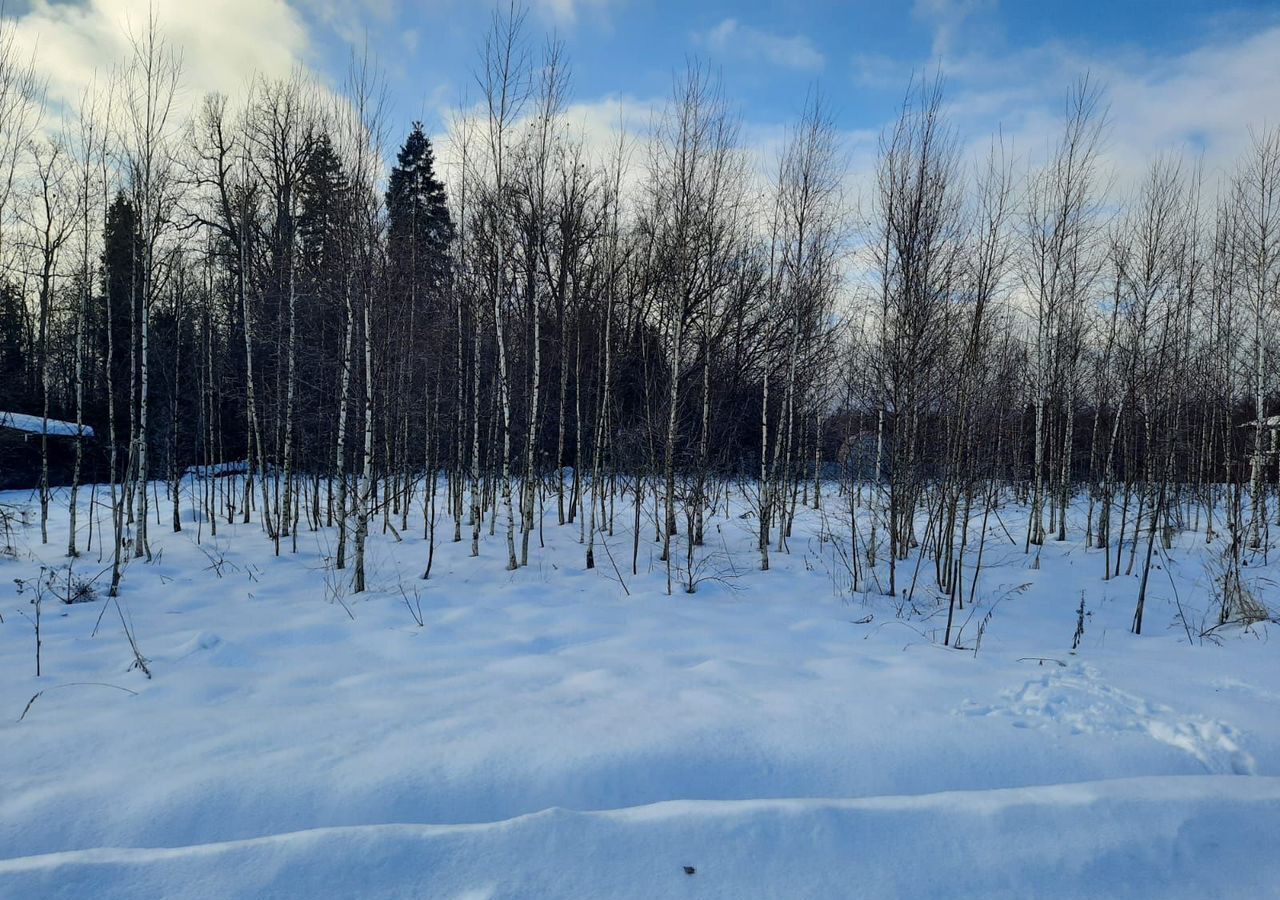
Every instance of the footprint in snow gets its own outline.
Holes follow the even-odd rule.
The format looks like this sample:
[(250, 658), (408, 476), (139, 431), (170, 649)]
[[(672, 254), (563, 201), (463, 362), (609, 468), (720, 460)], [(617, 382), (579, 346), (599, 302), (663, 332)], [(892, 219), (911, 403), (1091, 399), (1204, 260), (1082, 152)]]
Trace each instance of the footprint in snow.
[(1027, 681), (1022, 687), (1002, 692), (1002, 703), (990, 706), (968, 702), (960, 712), (970, 716), (1004, 716), (1012, 718), (1013, 727), (1066, 727), (1073, 734), (1144, 733), (1154, 739), (1190, 754), (1212, 773), (1254, 774), (1257, 766), (1252, 756), (1240, 747), (1238, 731), (1226, 723), (1198, 716), (1181, 714), (1169, 707), (1151, 702), (1102, 682), (1093, 668), (1087, 665), (1077, 665), (1064, 670), (1055, 670)]

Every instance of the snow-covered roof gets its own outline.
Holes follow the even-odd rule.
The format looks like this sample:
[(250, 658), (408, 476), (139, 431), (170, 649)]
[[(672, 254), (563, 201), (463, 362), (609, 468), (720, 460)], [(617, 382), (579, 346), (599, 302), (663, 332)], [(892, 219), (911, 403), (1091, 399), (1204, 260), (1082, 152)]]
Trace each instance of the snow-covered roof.
[[(1263, 418), (1260, 422), (1262, 427), (1267, 428), (1273, 428), (1280, 427), (1280, 415), (1274, 415)], [(1255, 419), (1245, 423), (1240, 427), (1257, 428), (1259, 425), (1259, 420)]]
[(39, 434), (46, 433), (53, 436), (74, 437), (81, 435), (92, 438), (94, 434), (92, 427), (38, 416), (11, 412), (0, 411), (0, 428), (6, 428), (30, 434)]

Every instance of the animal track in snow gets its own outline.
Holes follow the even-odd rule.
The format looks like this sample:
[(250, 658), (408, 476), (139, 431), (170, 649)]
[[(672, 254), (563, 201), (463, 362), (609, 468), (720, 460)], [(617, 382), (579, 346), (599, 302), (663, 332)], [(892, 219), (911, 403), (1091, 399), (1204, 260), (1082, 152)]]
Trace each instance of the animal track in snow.
[(1144, 733), (1156, 740), (1184, 751), (1199, 761), (1212, 774), (1256, 774), (1256, 764), (1252, 756), (1239, 747), (1239, 731), (1226, 723), (1198, 716), (1184, 714), (1103, 683), (1094, 669), (1088, 665), (1078, 664), (1069, 668), (1055, 670), (1028, 681), (1020, 688), (1003, 691), (1001, 704), (986, 706), (967, 701), (961, 712), (971, 716), (1012, 716), (1014, 726), (1022, 728), (1064, 726), (1073, 734)]
[(1223, 677), (1215, 680), (1212, 684), (1216, 690), (1242, 694), (1247, 697), (1251, 697), (1274, 703), (1280, 702), (1280, 694), (1238, 679), (1229, 677)]

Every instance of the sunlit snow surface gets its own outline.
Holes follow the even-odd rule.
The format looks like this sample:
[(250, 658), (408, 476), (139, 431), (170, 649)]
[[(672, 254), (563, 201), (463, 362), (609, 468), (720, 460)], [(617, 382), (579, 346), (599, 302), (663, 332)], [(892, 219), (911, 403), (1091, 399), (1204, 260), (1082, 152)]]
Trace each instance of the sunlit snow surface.
[[(1267, 626), (1223, 631), (1220, 646), (1187, 641), (1214, 618), (1204, 536), (1186, 533), (1151, 576), (1145, 635), (1129, 635), (1137, 578), (1102, 579), (1102, 556), (1074, 541), (1046, 544), (1039, 570), (1006, 535), (1026, 523), (1011, 507), (988, 536), (978, 606), (957, 613), (962, 651), (939, 646), (947, 610), (935, 607), (924, 563), (911, 614), (898, 615), (899, 600), (847, 592), (840, 550), (820, 535), (846, 528), (847, 508), (832, 486), (823, 511), (803, 510), (789, 546), (760, 574), (744, 499), (709, 523), (699, 592), (668, 595), (651, 523), (644, 523), (636, 577), (631, 575), (630, 507), (619, 501), (615, 533), (586, 572), (578, 525), (557, 526), (552, 497), (525, 570), (506, 572), (503, 536), (485, 537), (476, 560), (442, 514), (431, 579), (419, 579), (427, 557), (419, 506), (401, 540), (373, 521), (367, 594), (354, 597), (326, 565), (337, 531), (302, 531), (278, 558), (257, 524), (210, 526), (184, 499), (183, 533), (152, 520), (153, 563), (130, 562), (119, 601), (65, 605), (45, 594), (41, 678), (35, 678), (31, 596), (38, 561), (64, 566), (66, 510), (55, 502), (49, 544), (41, 548), (33, 496), (0, 494), (0, 502), (33, 510), (14, 540), (20, 557), (0, 564), (0, 897), (761, 897), (964, 896), (1259, 897), (1280, 896), (1280, 657)], [(79, 543), (95, 540), (74, 571), (91, 579), (103, 571), (97, 536), (111, 523), (103, 493), (92, 517), (84, 490)], [(136, 671), (120, 615), (130, 622), (154, 677)], [(1081, 651), (1069, 651), (1082, 591), (1088, 612)], [(1246, 570), (1274, 603), (1273, 566)]]

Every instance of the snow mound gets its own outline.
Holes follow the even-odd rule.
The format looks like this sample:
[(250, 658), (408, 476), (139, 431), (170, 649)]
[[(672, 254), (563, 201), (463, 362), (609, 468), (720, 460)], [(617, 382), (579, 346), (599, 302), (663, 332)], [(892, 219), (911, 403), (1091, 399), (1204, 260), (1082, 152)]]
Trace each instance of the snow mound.
[(672, 801), (614, 811), (582, 812), (554, 809), (499, 822), (474, 825), (374, 825), (317, 829), (246, 840), (168, 849), (89, 849), (0, 861), (0, 895), (18, 897), (325, 897), (329, 896), (475, 898), (536, 897), (1001, 897), (1136, 897), (1273, 896), (1280, 869), (1270, 838), (1280, 831), (1280, 777), (1166, 776), (1014, 789), (845, 800)]

